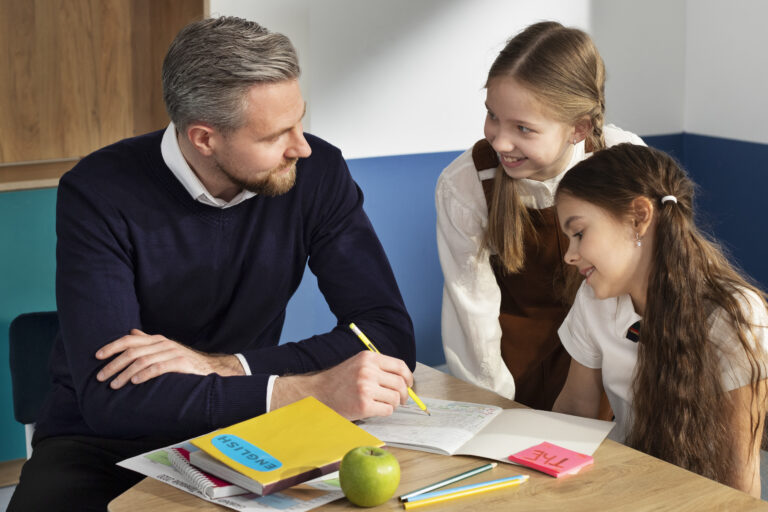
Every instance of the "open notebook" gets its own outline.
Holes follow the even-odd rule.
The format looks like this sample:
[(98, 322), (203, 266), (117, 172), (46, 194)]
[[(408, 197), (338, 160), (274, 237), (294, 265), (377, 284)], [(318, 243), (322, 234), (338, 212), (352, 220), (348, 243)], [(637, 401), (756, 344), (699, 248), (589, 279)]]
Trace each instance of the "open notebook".
[(549, 442), (577, 452), (592, 455), (616, 423), (532, 409), (504, 409), (489, 405), (441, 400), (422, 397), (432, 415), (428, 416), (412, 404), (400, 407), (389, 417), (367, 419), (357, 423), (360, 427), (392, 446), (449, 455), (472, 455), (510, 463), (508, 456), (543, 442)]

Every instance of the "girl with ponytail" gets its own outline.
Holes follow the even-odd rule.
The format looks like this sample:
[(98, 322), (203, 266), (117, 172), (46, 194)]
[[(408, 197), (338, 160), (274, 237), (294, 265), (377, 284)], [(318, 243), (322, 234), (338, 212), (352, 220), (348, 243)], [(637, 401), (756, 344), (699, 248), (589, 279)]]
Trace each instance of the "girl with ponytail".
[(601, 394), (606, 392), (618, 423), (610, 436), (644, 452), (730, 486), (760, 496), (759, 451), (766, 410), (766, 350), (768, 346), (768, 315), (764, 294), (731, 266), (716, 243), (697, 229), (694, 220), (694, 185), (674, 160), (662, 152), (643, 147), (623, 144), (599, 152), (575, 166), (561, 181), (556, 192), (556, 206), (560, 224), (570, 243), (564, 260), (586, 277), (559, 332), (561, 341), (573, 358), (566, 384), (555, 404), (556, 411), (596, 418)]
[(559, 229), (554, 210), (554, 189), (567, 171), (589, 153), (620, 142), (643, 143), (637, 136), (603, 123), (605, 66), (588, 34), (552, 21), (533, 24), (511, 39), (493, 62), (487, 80), (485, 137), (448, 166), (439, 177), (436, 192), (438, 250), (444, 277), (442, 335), (447, 364), (454, 375), (535, 408), (550, 409), (566, 378), (571, 359), (560, 343), (556, 331), (569, 307), (576, 288), (568, 285), (573, 279), (562, 259), (567, 243)]

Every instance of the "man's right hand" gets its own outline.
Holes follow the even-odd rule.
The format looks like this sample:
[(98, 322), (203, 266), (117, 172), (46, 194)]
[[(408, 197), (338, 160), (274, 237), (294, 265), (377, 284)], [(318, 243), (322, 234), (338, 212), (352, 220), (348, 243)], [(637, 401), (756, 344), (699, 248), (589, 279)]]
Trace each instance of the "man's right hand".
[(367, 351), (363, 351), (334, 367), (314, 374), (279, 377), (275, 380), (271, 401), (271, 411), (307, 396), (313, 396), (346, 418), (352, 420), (375, 416), (389, 416), (398, 405), (405, 404), (408, 399), (408, 387), (413, 385), (413, 375), (402, 360), (388, 356)]

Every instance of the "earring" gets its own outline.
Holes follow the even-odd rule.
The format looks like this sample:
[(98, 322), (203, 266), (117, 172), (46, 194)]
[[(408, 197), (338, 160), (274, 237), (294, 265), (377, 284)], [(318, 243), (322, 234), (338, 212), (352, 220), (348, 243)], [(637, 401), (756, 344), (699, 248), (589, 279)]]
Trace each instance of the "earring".
[(642, 246), (642, 243), (638, 232), (636, 232), (635, 242), (635, 246), (639, 248), (640, 247)]
[(577, 143), (578, 143), (577, 138), (574, 137), (573, 142), (574, 147)]

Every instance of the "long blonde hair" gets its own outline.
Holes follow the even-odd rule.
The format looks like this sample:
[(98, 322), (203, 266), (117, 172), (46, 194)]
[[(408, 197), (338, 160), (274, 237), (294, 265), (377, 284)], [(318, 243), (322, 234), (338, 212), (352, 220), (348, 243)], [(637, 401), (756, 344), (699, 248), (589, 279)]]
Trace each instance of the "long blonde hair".
[[(575, 124), (577, 120), (587, 117), (591, 120), (592, 130), (587, 136), (586, 145), (589, 151), (596, 151), (605, 147), (603, 134), (604, 100), (604, 82), (605, 72), (603, 62), (592, 40), (585, 32), (550, 21), (533, 24), (508, 41), (491, 66), (486, 84), (486, 88), (495, 77), (511, 77), (527, 88), (562, 122)], [(485, 245), (494, 251), (506, 272), (520, 272), (524, 266), (524, 249), (523, 232), (530, 227), (530, 217), (517, 192), (515, 180), (500, 169), (496, 174), (489, 209), (489, 222)]]

